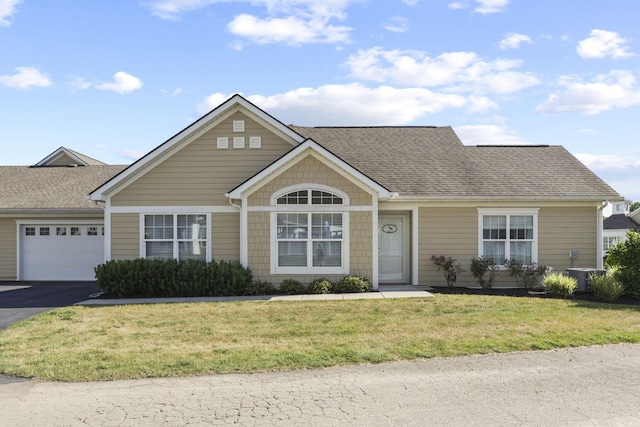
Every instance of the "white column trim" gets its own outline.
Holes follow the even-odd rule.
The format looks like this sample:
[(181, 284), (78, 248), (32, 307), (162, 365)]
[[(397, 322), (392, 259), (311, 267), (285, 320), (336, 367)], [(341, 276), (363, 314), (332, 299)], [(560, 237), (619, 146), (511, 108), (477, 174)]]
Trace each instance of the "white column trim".
[(419, 285), (419, 217), (419, 208), (414, 206), (411, 210), (411, 239), (412, 237), (411, 244), (412, 248), (411, 253), (411, 281), (412, 285)]

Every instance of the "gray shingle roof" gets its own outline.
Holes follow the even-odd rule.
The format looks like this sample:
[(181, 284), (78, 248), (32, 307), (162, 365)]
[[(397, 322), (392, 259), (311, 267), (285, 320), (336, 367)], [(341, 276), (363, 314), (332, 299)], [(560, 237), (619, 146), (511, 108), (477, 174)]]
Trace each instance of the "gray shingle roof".
[(34, 209), (55, 210), (96, 209), (98, 205), (87, 199), (87, 195), (95, 188), (124, 169), (124, 165), (115, 166), (109, 165), (93, 165), (80, 167), (40, 167), (18, 166), (0, 166), (0, 212), (5, 211), (28, 210)]
[(614, 214), (606, 218), (603, 222), (603, 228), (608, 230), (613, 229), (624, 230), (628, 230), (637, 229), (640, 225), (626, 215), (624, 214)]
[(312, 139), (360, 171), (392, 191), (408, 197), (447, 198), (453, 197), (546, 198), (556, 198), (619, 199), (620, 195), (561, 146), (464, 146), (451, 127), (302, 127), (290, 125), (289, 127), (305, 137)]

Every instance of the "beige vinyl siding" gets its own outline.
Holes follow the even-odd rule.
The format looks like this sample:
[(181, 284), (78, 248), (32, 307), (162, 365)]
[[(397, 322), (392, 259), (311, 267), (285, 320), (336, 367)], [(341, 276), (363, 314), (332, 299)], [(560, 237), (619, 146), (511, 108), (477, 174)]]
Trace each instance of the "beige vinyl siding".
[(73, 159), (65, 154), (66, 155), (62, 155), (53, 161), (47, 163), (47, 166), (68, 166), (72, 164), (77, 164), (77, 161), (73, 160)]
[[(261, 170), (294, 147), (241, 112), (237, 112), (218, 125), (181, 149), (134, 181), (121, 191), (114, 195), (111, 202), (113, 206), (151, 206), (161, 204), (165, 206), (182, 205), (196, 206), (201, 205), (229, 206), (225, 194)], [(248, 148), (250, 136), (262, 136), (262, 147), (258, 149)], [(233, 149), (233, 138), (237, 136), (245, 136), (245, 149)], [(245, 132), (232, 132), (233, 120), (245, 120)], [(229, 149), (217, 149), (217, 137), (229, 137)]]
[(212, 243), (212, 258), (217, 261), (223, 260), (230, 261), (239, 261), (240, 257), (240, 217), (239, 213), (229, 213), (219, 214), (212, 214), (212, 229), (211, 233)]
[(16, 280), (17, 276), (16, 266), (17, 264), (17, 255), (16, 228), (17, 226), (14, 218), (0, 218), (0, 280)]
[(419, 222), (418, 226), (419, 238), (418, 250), (419, 256), (419, 267), (418, 276), (420, 285), (439, 286), (446, 286), (443, 272), (439, 271), (431, 260), (431, 255), (441, 255), (450, 256), (460, 262), (465, 272), (458, 275), (456, 285), (461, 286), (472, 286), (474, 280), (469, 271), (469, 266), (472, 258), (477, 257), (478, 247), (478, 213), (476, 207), (455, 207), (451, 208), (439, 207), (437, 208), (420, 208), (418, 214)]
[(265, 185), (259, 190), (250, 195), (249, 200), (249, 206), (269, 206), (272, 194), (286, 187), (302, 183), (326, 185), (343, 191), (349, 195), (350, 201), (350, 205), (361, 205), (370, 206), (372, 203), (372, 196), (343, 176), (331, 169), (313, 156), (308, 155), (289, 168)]
[(139, 221), (139, 214), (133, 213), (125, 214), (112, 214), (111, 219), (111, 246), (112, 250), (111, 257), (112, 260), (118, 260), (135, 259), (140, 257), (140, 253), (139, 242), (140, 238)]
[[(470, 272), (471, 259), (478, 256), (478, 212), (476, 207), (428, 208), (419, 209), (419, 281), (421, 285), (446, 286), (443, 272), (438, 270), (431, 260), (431, 255), (441, 255), (450, 256), (460, 262), (465, 271), (457, 276), (456, 286), (478, 286)], [(584, 205), (564, 207), (544, 206), (540, 207), (538, 215), (538, 264), (551, 266), (554, 270), (564, 272), (570, 265), (569, 250), (573, 249), (578, 250), (578, 257), (574, 262), (573, 267), (595, 268), (597, 264), (597, 207)], [(509, 271), (500, 271), (493, 286), (516, 286), (515, 280), (509, 276)]]
[[(248, 260), (254, 279), (266, 281), (278, 286), (284, 279), (294, 279), (306, 284), (320, 277), (324, 277), (334, 282), (343, 278), (347, 274), (333, 275), (322, 274), (318, 275), (270, 275), (271, 249), (270, 212), (248, 212), (249, 245), (248, 252)], [(349, 212), (350, 232), (349, 242), (350, 260), (349, 274), (362, 276), (372, 280), (372, 212)]]
[(563, 272), (572, 265), (569, 256), (569, 251), (573, 249), (578, 250), (578, 256), (572, 267), (581, 268), (597, 268), (597, 207), (549, 207), (539, 210), (539, 263), (552, 266), (554, 270)]

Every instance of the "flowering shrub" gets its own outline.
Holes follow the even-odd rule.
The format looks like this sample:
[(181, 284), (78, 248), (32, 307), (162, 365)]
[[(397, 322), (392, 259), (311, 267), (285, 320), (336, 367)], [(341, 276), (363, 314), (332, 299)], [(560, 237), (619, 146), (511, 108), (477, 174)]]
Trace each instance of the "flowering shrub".
[[(480, 258), (472, 258), (471, 263), (471, 271), (472, 275), (476, 278), (477, 283), (484, 289), (491, 289), (496, 276), (497, 270), (495, 263), (492, 258), (478, 257)], [(485, 274), (488, 273), (488, 277), (485, 278)]]
[(449, 287), (453, 287), (453, 284), (456, 280), (456, 275), (461, 272), (464, 271), (461, 267), (461, 263), (455, 261), (455, 259), (441, 255), (440, 256), (432, 255), (431, 259), (438, 268), (438, 270), (443, 271), (446, 282)]
[(523, 265), (520, 261), (513, 259), (506, 259), (504, 265), (510, 272), (510, 276), (514, 277), (519, 287), (526, 289), (532, 289), (539, 286), (542, 277), (553, 269), (549, 266), (533, 263), (529, 265)]

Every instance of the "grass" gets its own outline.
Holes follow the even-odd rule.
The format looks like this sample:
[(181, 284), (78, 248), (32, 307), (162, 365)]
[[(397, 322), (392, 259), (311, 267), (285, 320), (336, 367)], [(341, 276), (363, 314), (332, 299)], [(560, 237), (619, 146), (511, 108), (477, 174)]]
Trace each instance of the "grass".
[(0, 373), (46, 380), (82, 381), (315, 368), (339, 365), (489, 353), (640, 341), (640, 307), (613, 305), (565, 300), (461, 295), (440, 295), (435, 298), (336, 301), (254, 302), (174, 304), (97, 307), (68, 307), (44, 313), (14, 325), (0, 333)]

